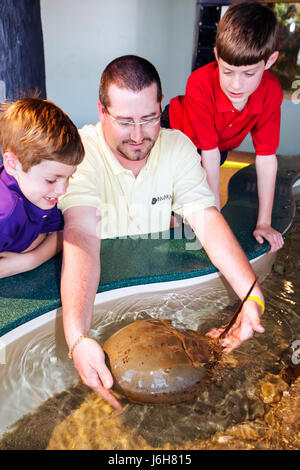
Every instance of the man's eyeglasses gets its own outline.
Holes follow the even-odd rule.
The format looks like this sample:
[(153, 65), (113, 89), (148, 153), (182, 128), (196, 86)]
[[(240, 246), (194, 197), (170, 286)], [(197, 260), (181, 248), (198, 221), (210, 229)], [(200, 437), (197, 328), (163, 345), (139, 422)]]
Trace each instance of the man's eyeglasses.
[(121, 119), (118, 119), (112, 116), (107, 109), (106, 107), (105, 110), (109, 117), (115, 122), (122, 127), (126, 128), (127, 127), (129, 128), (138, 125), (146, 127), (152, 127), (156, 125), (160, 122), (161, 113), (157, 116), (148, 120), (138, 121), (140, 122), (133, 121), (129, 121)]

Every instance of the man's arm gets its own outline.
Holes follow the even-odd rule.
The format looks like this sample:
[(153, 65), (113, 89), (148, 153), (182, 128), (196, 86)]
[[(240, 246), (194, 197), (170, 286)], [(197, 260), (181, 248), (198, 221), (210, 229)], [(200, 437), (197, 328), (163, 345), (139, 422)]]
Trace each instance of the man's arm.
[(219, 147), (211, 150), (206, 151), (202, 150), (201, 153), (201, 157), (202, 165), (206, 172), (207, 181), (215, 197), (216, 206), (220, 211), (220, 152)]
[[(64, 214), (65, 224), (64, 230), (62, 275), (61, 284), (61, 293), (63, 313), (63, 321), (66, 340), (70, 350), (82, 335), (87, 335), (91, 326), (94, 308), (94, 302), (100, 278), (100, 248), (99, 225), (100, 221), (95, 208), (89, 207), (75, 207), (66, 210)], [(121, 405), (108, 390), (113, 384), (112, 376), (105, 364), (104, 352), (97, 342), (90, 338), (83, 338), (74, 348), (72, 354), (73, 361), (84, 383), (96, 391), (114, 407), (120, 409)]]
[[(221, 214), (215, 207), (210, 207), (194, 213), (187, 217), (189, 223), (202, 244), (211, 261), (224, 276), (240, 299), (244, 298), (255, 279), (255, 275), (245, 254), (224, 218)], [(230, 330), (222, 344), (227, 352), (238, 347), (244, 341), (253, 336), (254, 331), (262, 333), (264, 330), (260, 322), (261, 306), (254, 301), (250, 300), (245, 302), (236, 322)], [(257, 282), (250, 294), (257, 297), (264, 301), (263, 294)], [(216, 337), (222, 332), (218, 331)]]
[(259, 205), (258, 216), (256, 228), (253, 234), (257, 241), (262, 244), (265, 238), (271, 246), (270, 253), (274, 252), (282, 248), (284, 242), (281, 233), (271, 227), (271, 220), (274, 196), (276, 180), (277, 170), (278, 165), (276, 155), (262, 156), (256, 155), (256, 164), (257, 182)]

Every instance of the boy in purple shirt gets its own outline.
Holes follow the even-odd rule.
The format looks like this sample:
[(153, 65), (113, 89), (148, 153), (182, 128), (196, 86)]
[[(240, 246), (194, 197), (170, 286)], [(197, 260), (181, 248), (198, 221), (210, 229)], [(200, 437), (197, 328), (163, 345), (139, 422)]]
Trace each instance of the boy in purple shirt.
[(77, 128), (63, 111), (51, 102), (36, 98), (26, 97), (12, 103), (8, 103), (1, 106), (0, 120), (0, 144), (2, 149), (3, 163), (0, 167), (0, 277), (5, 277), (33, 269), (54, 256), (61, 248), (61, 231), (63, 227), (63, 216), (56, 206), (58, 197), (65, 193), (67, 188), (69, 179), (75, 171), (78, 164), (83, 160), (84, 150)]

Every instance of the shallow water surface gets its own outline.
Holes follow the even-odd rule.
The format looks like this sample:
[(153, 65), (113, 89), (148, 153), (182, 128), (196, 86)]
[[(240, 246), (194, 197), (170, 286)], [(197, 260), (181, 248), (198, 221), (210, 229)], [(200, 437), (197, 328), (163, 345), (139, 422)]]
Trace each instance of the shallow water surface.
[[(262, 335), (257, 334), (238, 349), (223, 358), (211, 386), (194, 401), (190, 403), (168, 406), (132, 404), (123, 400), (124, 408), (121, 413), (115, 411), (97, 395), (82, 384), (77, 384), (77, 376), (72, 366), (65, 359), (65, 352), (57, 355), (54, 345), (49, 338), (41, 338), (38, 346), (29, 345), (23, 359), (24, 363), (25, 391), (17, 393), (28, 397), (43, 393), (42, 388), (53, 389), (53, 396), (40, 405), (34, 413), (27, 414), (13, 425), (0, 441), (0, 449), (236, 449), (300, 449), (300, 380), (299, 361), (292, 348), (300, 338), (300, 217), (298, 204), (297, 222), (278, 255), (272, 272), (262, 284), (267, 306), (262, 322), (266, 332)], [(175, 326), (198, 329), (204, 332), (215, 326), (220, 326), (231, 318), (236, 306), (223, 308), (222, 293), (206, 292), (200, 297), (195, 290), (187, 293), (177, 291), (158, 296), (135, 298), (130, 306), (126, 298), (98, 308), (92, 334), (102, 343), (115, 331), (138, 318), (150, 316), (171, 319)], [(38, 361), (42, 350), (44, 359), (42, 369)], [(6, 406), (11, 406), (15, 398), (11, 397)], [(218, 301), (211, 301), (216, 294)]]

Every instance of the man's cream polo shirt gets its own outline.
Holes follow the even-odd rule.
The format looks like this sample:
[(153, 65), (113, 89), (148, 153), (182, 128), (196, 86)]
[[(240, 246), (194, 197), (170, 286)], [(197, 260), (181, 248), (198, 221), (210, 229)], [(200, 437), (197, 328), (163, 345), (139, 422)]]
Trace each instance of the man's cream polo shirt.
[(84, 126), (80, 133), (85, 149), (85, 156), (71, 180), (66, 194), (60, 198), (59, 207), (63, 212), (68, 209), (75, 206), (91, 206), (97, 208), (101, 217), (101, 239), (141, 234), (154, 233), (169, 230), (172, 210), (184, 218), (195, 211), (214, 205), (214, 196), (207, 183), (205, 172), (200, 163), (200, 157), (191, 141), (180, 131), (168, 129), (162, 129), (146, 163), (136, 178), (130, 170), (124, 168), (115, 157), (105, 141), (100, 123)]

